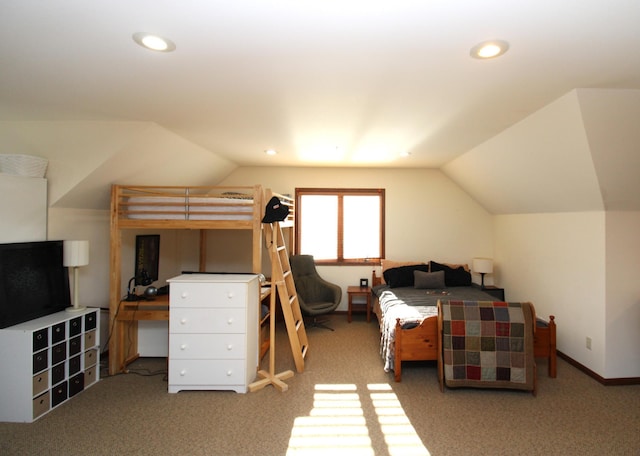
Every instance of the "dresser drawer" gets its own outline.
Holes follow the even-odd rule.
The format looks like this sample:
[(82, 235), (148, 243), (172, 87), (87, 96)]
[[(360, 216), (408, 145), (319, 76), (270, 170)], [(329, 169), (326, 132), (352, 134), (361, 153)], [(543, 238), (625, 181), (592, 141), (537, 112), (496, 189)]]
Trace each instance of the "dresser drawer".
[(244, 359), (246, 356), (246, 337), (242, 334), (175, 334), (171, 333), (169, 337), (169, 356), (171, 360), (176, 359), (196, 359), (200, 360), (217, 359)]
[(246, 333), (246, 312), (244, 308), (218, 308), (214, 309), (204, 308), (176, 308), (170, 307), (170, 332), (175, 333)]
[(245, 307), (247, 296), (246, 285), (241, 283), (171, 283), (170, 290), (170, 307)]
[(245, 363), (241, 360), (212, 361), (194, 360), (173, 360), (169, 367), (169, 385), (179, 385), (202, 386), (206, 389), (216, 389), (212, 386), (219, 385), (243, 385), (245, 382)]

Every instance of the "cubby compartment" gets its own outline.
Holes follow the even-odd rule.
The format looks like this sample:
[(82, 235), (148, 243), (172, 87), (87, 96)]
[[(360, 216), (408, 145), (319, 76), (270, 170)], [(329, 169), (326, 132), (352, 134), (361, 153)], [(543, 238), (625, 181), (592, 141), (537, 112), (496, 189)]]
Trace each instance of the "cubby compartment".
[(0, 330), (0, 362), (5, 368), (0, 370), (0, 421), (17, 422), (32, 422), (99, 381), (99, 357), (100, 353), (99, 340), (99, 309), (85, 309), (80, 311), (68, 312), (64, 311), (9, 327)]

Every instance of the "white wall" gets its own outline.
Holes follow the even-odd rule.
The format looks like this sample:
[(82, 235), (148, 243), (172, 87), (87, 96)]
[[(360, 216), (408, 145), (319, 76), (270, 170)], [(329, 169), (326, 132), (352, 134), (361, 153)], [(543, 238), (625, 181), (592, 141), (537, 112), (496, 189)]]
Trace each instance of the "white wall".
[[(604, 212), (585, 212), (581, 213), (506, 215), (495, 216), (496, 258), (502, 266), (499, 281), (506, 289), (507, 299), (511, 301), (531, 301), (535, 306), (537, 315), (546, 319), (551, 314), (555, 316), (558, 327), (557, 336), (557, 346), (560, 351), (604, 377), (606, 336), (605, 323), (605, 217)], [(586, 348), (586, 337), (592, 339), (592, 350)]]
[[(240, 168), (226, 179), (225, 185), (259, 182), (282, 193), (293, 193), (296, 186), (351, 186), (383, 187), (387, 189), (387, 258), (470, 262), (474, 256), (489, 256), (495, 259), (495, 274), (487, 277), (506, 289), (507, 300), (532, 300), (540, 317), (555, 315), (558, 326), (558, 349), (605, 378), (639, 377), (640, 370), (640, 286), (636, 276), (639, 269), (640, 212), (596, 212), (529, 214), (491, 216), (438, 170), (383, 170), (256, 168)], [(80, 299), (87, 306), (108, 307), (109, 285), (109, 211), (49, 208), (48, 239), (88, 239), (91, 244), (90, 265), (80, 269)], [(122, 277), (124, 295), (128, 278), (133, 273), (135, 234), (161, 234), (160, 286), (169, 278), (183, 270), (193, 270), (198, 268), (198, 235), (196, 231), (126, 231), (123, 236)], [(217, 231), (210, 235), (207, 270), (242, 270), (244, 264), (250, 270), (250, 240), (241, 238), (245, 233)], [(166, 356), (167, 338), (166, 322), (145, 322), (140, 325), (140, 351), (143, 356)], [(319, 267), (322, 275), (345, 288), (371, 275), (371, 266)], [(586, 350), (586, 337), (592, 338), (592, 350)], [(339, 310), (346, 310), (346, 291)], [(270, 265), (265, 257), (266, 273)]]
[[(50, 208), (48, 212), (48, 240), (89, 240), (89, 264), (78, 269), (79, 289), (79, 301), (83, 306), (109, 308), (109, 257), (110, 253), (109, 244), (109, 212), (105, 211), (74, 209), (62, 209)], [(70, 274), (70, 285), (73, 290), (73, 275)]]
[[(239, 168), (219, 185), (245, 185), (258, 183), (282, 193), (294, 193), (296, 187), (365, 187), (386, 188), (386, 222), (387, 258), (410, 259), (469, 263), (474, 256), (493, 256), (492, 217), (439, 170), (402, 170), (306, 168)], [(80, 270), (80, 298), (86, 305), (108, 307), (109, 285), (109, 211), (58, 209), (49, 209), (49, 236), (62, 239), (89, 239), (91, 244), (90, 265)], [(161, 234), (160, 279), (155, 285), (162, 286), (167, 279), (185, 270), (196, 270), (198, 266), (198, 232), (166, 230), (126, 230), (122, 238), (122, 262), (123, 296), (126, 291), (126, 282), (133, 273), (135, 234)], [(235, 271), (251, 271), (250, 233), (218, 230), (209, 233), (207, 270)], [(144, 356), (166, 356), (167, 344), (166, 322), (140, 322), (139, 351)], [(343, 299), (338, 310), (347, 310), (346, 287), (358, 283), (360, 278), (371, 278), (371, 266), (351, 266), (347, 267), (320, 267), (320, 274), (343, 287)], [(266, 255), (263, 262), (266, 275), (270, 275), (270, 264)]]
[(640, 212), (608, 212), (606, 216), (606, 321), (606, 341), (604, 378), (640, 377), (640, 281), (638, 277), (640, 270)]
[[(529, 300), (534, 303), (538, 316), (545, 318), (554, 314), (558, 326), (557, 345), (559, 350), (605, 379), (640, 377), (640, 282), (637, 277), (640, 266), (640, 212), (580, 212), (578, 213), (503, 215), (495, 216), (495, 257), (502, 267), (497, 281), (506, 288), (507, 299), (514, 301)], [(586, 337), (591, 338), (591, 350), (586, 347)]]
[[(380, 169), (245, 167), (234, 170), (220, 185), (245, 185), (252, 182), (257, 182), (277, 192), (294, 195), (296, 187), (386, 188), (386, 257), (391, 259), (427, 261), (431, 260), (462, 263), (470, 263), (473, 256), (493, 256), (492, 218), (484, 209), (439, 170)], [(346, 286), (359, 284), (359, 278), (370, 278), (373, 268), (369, 266), (321, 266), (317, 269), (323, 277), (340, 285), (343, 290), (343, 298), (338, 310), (347, 310)]]
[(0, 243), (36, 241), (45, 241), (47, 234), (47, 179), (0, 173), (0, 215)]

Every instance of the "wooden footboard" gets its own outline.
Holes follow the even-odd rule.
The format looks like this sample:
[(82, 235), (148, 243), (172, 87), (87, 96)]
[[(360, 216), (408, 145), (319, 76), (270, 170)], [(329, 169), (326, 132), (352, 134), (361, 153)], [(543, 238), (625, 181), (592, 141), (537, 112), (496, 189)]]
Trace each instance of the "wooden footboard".
[(438, 343), (437, 316), (435, 316), (424, 319), (420, 325), (410, 329), (403, 329), (400, 323), (400, 319), (397, 319), (395, 329), (394, 362), (394, 374), (396, 383), (401, 381), (401, 369), (403, 361), (415, 361), (438, 360)]
[(556, 378), (557, 374), (556, 336), (556, 330), (555, 317), (551, 315), (548, 322), (538, 319), (536, 321), (536, 326), (534, 338), (534, 356), (537, 358), (548, 358), (548, 375), (552, 378)]

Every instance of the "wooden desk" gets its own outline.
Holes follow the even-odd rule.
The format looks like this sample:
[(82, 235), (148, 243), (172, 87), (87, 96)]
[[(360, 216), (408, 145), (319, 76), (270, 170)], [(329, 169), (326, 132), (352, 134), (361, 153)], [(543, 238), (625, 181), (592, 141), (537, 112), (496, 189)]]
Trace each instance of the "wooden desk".
[(137, 350), (138, 342), (138, 321), (169, 321), (169, 295), (156, 296), (153, 300), (125, 301), (120, 302), (114, 320), (110, 338), (111, 336), (117, 338), (117, 344), (113, 353), (110, 349), (109, 357), (117, 360), (117, 372), (126, 372), (126, 368), (130, 363), (139, 358), (139, 354)]
[(117, 321), (159, 320), (169, 320), (169, 295), (156, 296), (153, 300), (127, 301), (121, 301), (117, 316)]
[[(348, 322), (350, 323), (352, 320), (352, 312), (357, 311), (362, 311), (366, 312), (367, 318), (367, 322), (370, 322), (371, 306), (371, 287), (349, 286), (347, 290), (348, 296)], [(353, 297), (361, 297), (365, 299), (365, 303), (357, 303), (353, 302)]]

